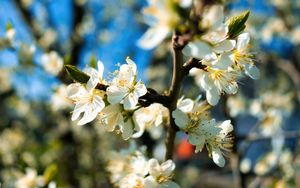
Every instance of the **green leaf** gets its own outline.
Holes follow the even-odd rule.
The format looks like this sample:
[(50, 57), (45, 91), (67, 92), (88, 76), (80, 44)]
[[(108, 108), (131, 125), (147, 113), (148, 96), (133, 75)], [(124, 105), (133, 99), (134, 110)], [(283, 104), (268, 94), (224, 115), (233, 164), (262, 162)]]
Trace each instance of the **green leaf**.
[(46, 182), (47, 183), (51, 181), (55, 176), (57, 172), (57, 165), (53, 164), (49, 166), (45, 169), (43, 176)]
[(13, 27), (13, 26), (11, 22), (8, 22), (6, 25), (6, 31), (7, 31), (14, 28)]
[(67, 72), (70, 76), (74, 80), (77, 82), (82, 83), (87, 83), (90, 77), (88, 75), (81, 71), (76, 68), (75, 66), (71, 65), (65, 65), (66, 70)]
[(245, 24), (250, 14), (250, 10), (246, 11), (237, 16), (235, 16), (231, 18), (227, 21), (229, 32), (228, 30), (228, 34), (229, 38), (234, 38), (238, 36), (244, 30), (246, 26)]
[(97, 67), (97, 59), (95, 55), (93, 53), (90, 58), (90, 63), (89, 63), (91, 67), (96, 69)]

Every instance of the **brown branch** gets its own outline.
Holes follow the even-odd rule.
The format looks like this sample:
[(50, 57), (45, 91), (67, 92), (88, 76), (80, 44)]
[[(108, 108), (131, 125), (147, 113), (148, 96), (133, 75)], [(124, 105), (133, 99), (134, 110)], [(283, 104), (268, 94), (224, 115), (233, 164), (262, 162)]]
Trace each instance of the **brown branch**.
[(168, 106), (170, 118), (170, 123), (168, 127), (167, 133), (166, 144), (166, 150), (165, 159), (167, 160), (173, 158), (174, 144), (177, 130), (178, 131), (179, 130), (175, 123), (174, 119), (172, 117), (172, 112), (176, 109), (177, 105), (177, 101), (179, 97), (181, 87), (181, 83), (185, 75), (183, 70), (183, 55), (181, 51), (182, 47), (179, 43), (178, 45), (179, 37), (175, 32), (173, 35), (172, 41), (173, 47), (173, 71), (171, 87), (170, 86), (169, 92), (168, 99), (169, 97), (169, 102)]
[(193, 68), (204, 69), (208, 66), (202, 64), (200, 60), (193, 58), (190, 59), (184, 64), (183, 69), (184, 67), (184, 72), (186, 75), (190, 73), (188, 72)]

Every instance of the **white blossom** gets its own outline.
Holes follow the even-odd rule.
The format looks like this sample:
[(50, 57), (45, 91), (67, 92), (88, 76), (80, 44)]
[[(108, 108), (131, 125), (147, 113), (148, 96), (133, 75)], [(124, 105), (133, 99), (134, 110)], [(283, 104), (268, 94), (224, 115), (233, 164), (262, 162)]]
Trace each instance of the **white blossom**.
[(132, 136), (136, 138), (141, 136), (143, 133), (145, 129), (152, 130), (162, 124), (168, 116), (168, 109), (163, 106), (162, 105), (157, 103), (154, 103), (149, 106), (144, 108), (141, 108), (134, 112), (133, 118), (137, 127), (137, 132)]
[(51, 98), (51, 106), (53, 110), (58, 111), (56, 110), (67, 108), (71, 106), (72, 102), (68, 97), (67, 86), (63, 84), (60, 84), (56, 89)]
[(44, 68), (47, 72), (53, 75), (58, 75), (58, 73), (62, 70), (63, 66), (63, 60), (56, 51), (51, 51), (51, 52), (43, 54), (41, 58), (41, 61)]
[(136, 129), (137, 129), (133, 119), (132, 118), (132, 113), (133, 112), (124, 110), (123, 106), (119, 104), (113, 104), (115, 105), (110, 105), (105, 107), (99, 114), (98, 118), (100, 125), (103, 125), (107, 131), (111, 132), (115, 130), (116, 130), (116, 127), (120, 128), (118, 129), (122, 134), (122, 138), (125, 140), (129, 139), (133, 134)]
[(136, 173), (132, 173), (127, 175), (120, 181), (120, 183), (119, 187), (122, 188), (144, 188), (144, 178), (135, 174)]
[(237, 41), (236, 49), (234, 50), (232, 58), (233, 58), (233, 62), (236, 62), (238, 65), (239, 66), (244, 69), (245, 74), (252, 78), (253, 79), (258, 79), (260, 75), (259, 70), (255, 65), (253, 61), (253, 55), (248, 52), (250, 37), (248, 33), (243, 33), (238, 36)]
[(110, 174), (110, 179), (111, 181), (114, 185), (126, 188), (127, 187), (143, 187), (143, 180), (145, 176), (149, 173), (148, 162), (147, 158), (143, 155), (143, 152), (137, 149), (135, 145), (130, 145), (132, 146), (128, 149), (124, 150), (124, 149), (119, 152), (113, 152), (108, 155), (108, 159), (107, 169)]
[(196, 104), (190, 99), (180, 99), (177, 105), (177, 109), (171, 113), (175, 121), (176, 125), (180, 127), (181, 130), (185, 131), (188, 135), (188, 140), (191, 144), (196, 146), (195, 152), (201, 151), (205, 144), (209, 152), (210, 156), (212, 156), (213, 160), (218, 166), (223, 167), (225, 164), (225, 160), (222, 154), (222, 150), (228, 151), (232, 145), (232, 139), (229, 134), (233, 129), (232, 125), (231, 125), (229, 120), (222, 122), (224, 123), (219, 124), (213, 119), (209, 119), (206, 111), (210, 107), (202, 103)]
[(148, 163), (149, 167), (149, 176), (145, 178), (144, 183), (144, 187), (147, 188), (161, 188), (165, 187), (170, 188), (179, 188), (179, 185), (172, 181), (173, 172), (175, 168), (175, 165), (173, 161), (172, 160), (168, 160), (164, 162), (160, 165), (156, 159), (150, 159)]
[(122, 103), (123, 104), (125, 109), (127, 110), (134, 109), (136, 106), (138, 102), (138, 98), (146, 94), (147, 90), (145, 86), (142, 81), (136, 81), (137, 74), (136, 65), (133, 61), (128, 58), (126, 60), (127, 64), (125, 64), (121, 65), (120, 69), (116, 78), (114, 78), (112, 82), (107, 89), (107, 97), (108, 101), (112, 104)]
[(208, 67), (203, 73), (202, 77), (200, 82), (202, 87), (206, 90), (206, 97), (209, 104), (213, 105), (213, 106), (217, 104), (220, 98), (220, 95), (224, 92), (228, 94), (234, 94), (238, 91), (238, 86), (236, 81), (237, 73), (234, 71), (226, 71), (221, 69), (211, 68)]
[[(140, 39), (139, 38), (138, 45), (141, 47), (145, 49), (151, 49), (158, 45), (159, 44), (171, 33), (174, 26), (175, 26), (179, 19), (176, 13), (173, 11), (169, 1), (167, 0), (147, 0), (147, 1), (149, 5), (143, 11), (143, 13), (145, 17), (145, 21), (150, 27)], [(182, 2), (183, 7), (184, 6), (189, 4), (189, 2)]]
[(75, 107), (72, 116), (72, 121), (74, 121), (78, 119), (81, 113), (83, 113), (83, 116), (78, 123), (78, 125), (83, 125), (90, 122), (94, 120), (98, 114), (105, 106), (105, 101), (104, 103), (103, 99), (105, 96), (105, 92), (96, 88), (96, 87), (99, 82), (99, 78), (93, 75), (92, 75), (86, 85), (81, 84), (79, 83), (75, 83), (68, 86), (68, 95), (70, 99), (74, 101), (75, 105)]

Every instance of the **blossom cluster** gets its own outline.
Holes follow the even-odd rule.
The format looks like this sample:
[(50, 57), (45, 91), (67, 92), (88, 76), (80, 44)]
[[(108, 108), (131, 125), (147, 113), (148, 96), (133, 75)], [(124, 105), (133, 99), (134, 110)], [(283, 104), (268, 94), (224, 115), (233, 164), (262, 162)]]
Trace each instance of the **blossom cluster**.
[(141, 80), (137, 81), (137, 71), (136, 64), (131, 59), (127, 58), (126, 60), (126, 64), (121, 65), (119, 71), (115, 71), (115, 77), (111, 80), (107, 81), (103, 78), (104, 64), (100, 61), (97, 62), (98, 69), (89, 67), (84, 71), (89, 77), (88, 83), (74, 83), (68, 86), (67, 90), (69, 98), (75, 103), (75, 108), (72, 115), (72, 121), (79, 119), (78, 125), (83, 125), (97, 119), (97, 121), (100, 125), (104, 126), (107, 131), (112, 132), (112, 131), (121, 132), (122, 138), (126, 140), (132, 137), (137, 137), (141, 136), (146, 128), (157, 127), (167, 120), (167, 109), (159, 104), (155, 103), (147, 107), (143, 107), (138, 103), (139, 98), (147, 93), (147, 89)]
[(225, 163), (225, 160), (223, 156), (223, 151), (230, 151), (232, 144), (232, 138), (229, 132), (233, 131), (233, 127), (229, 119), (221, 123), (216, 122), (216, 120), (209, 118), (208, 110), (211, 106), (204, 102), (194, 101), (188, 98), (185, 99), (181, 98), (177, 104), (177, 110), (173, 111), (172, 115), (175, 120), (176, 125), (182, 130), (188, 134), (188, 140), (191, 145), (197, 146), (195, 152), (201, 151), (205, 145), (211, 157), (212, 156), (214, 162), (220, 167), (224, 167)]
[(109, 155), (109, 159), (107, 167), (107, 171), (110, 173), (110, 180), (116, 187), (125, 188), (139, 187), (140, 188), (157, 188), (164, 187), (179, 188), (179, 185), (172, 180), (173, 176), (173, 172), (175, 168), (175, 164), (172, 160), (168, 160), (160, 164), (155, 158), (148, 159), (144, 156), (143, 151), (138, 150), (134, 147), (130, 147), (129, 149), (124, 149), (119, 152), (114, 152)]
[[(204, 8), (202, 17), (198, 23), (201, 30), (201, 34), (192, 34), (192, 38), (184, 47), (182, 52), (185, 56), (199, 60), (199, 63), (207, 67), (203, 69), (192, 69), (191, 74), (195, 76), (197, 82), (206, 92), (207, 101), (212, 105), (216, 105), (220, 99), (220, 95), (224, 93), (229, 94), (235, 94), (238, 89), (237, 80), (243, 73), (253, 79), (259, 79), (259, 71), (255, 64), (254, 54), (249, 51), (250, 38), (249, 33), (243, 32), (243, 26), (249, 15), (249, 11), (237, 17), (233, 17), (224, 23), (223, 5), (215, 4)], [(169, 1), (149, 1), (149, 6), (143, 10), (146, 18), (146, 22), (151, 26), (140, 40), (138, 44), (143, 48), (150, 49), (156, 46), (160, 43), (175, 29), (183, 22), (172, 8)], [(184, 8), (190, 7), (194, 3), (191, 1), (179, 1), (172, 6), (177, 6)], [(238, 25), (236, 29), (235, 24)]]
[[(195, 77), (197, 82), (206, 92), (207, 101), (212, 105), (216, 105), (218, 102), (222, 93), (235, 94), (238, 89), (237, 79), (242, 75), (242, 71), (251, 78), (254, 79), (259, 79), (259, 71), (255, 64), (254, 55), (249, 50), (249, 46), (250, 38), (249, 34), (245, 32), (235, 36), (230, 29), (230, 25), (231, 21), (229, 20), (225, 23), (223, 22), (224, 18), (223, 13), (223, 6), (219, 5), (214, 5), (205, 10), (206, 12), (203, 17), (202, 22), (202, 27), (206, 28), (206, 32), (202, 35), (189, 42), (184, 48), (182, 52), (188, 57), (199, 59), (199, 63), (206, 65), (206, 68), (199, 70), (192, 70), (192, 73)], [(248, 16), (246, 12), (244, 17)]]

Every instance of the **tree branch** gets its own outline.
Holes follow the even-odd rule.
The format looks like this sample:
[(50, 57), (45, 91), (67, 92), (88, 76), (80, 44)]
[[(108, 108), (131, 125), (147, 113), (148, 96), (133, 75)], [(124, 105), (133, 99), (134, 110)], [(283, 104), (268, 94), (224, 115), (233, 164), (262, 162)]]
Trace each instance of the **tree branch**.
[(165, 158), (166, 160), (171, 159), (173, 158), (174, 142), (175, 142), (176, 132), (179, 130), (175, 123), (174, 119), (172, 117), (172, 112), (176, 109), (177, 105), (177, 101), (179, 97), (181, 87), (181, 83), (185, 75), (183, 70), (183, 55), (181, 52), (182, 46), (178, 45), (179, 37), (175, 32), (173, 35), (172, 41), (173, 47), (173, 71), (171, 87), (170, 86), (169, 92), (168, 99), (169, 97), (169, 102), (168, 106), (170, 118), (170, 123), (168, 127), (167, 133), (166, 144), (166, 151)]
[(200, 60), (193, 58), (190, 59), (185, 63), (183, 67), (184, 68), (184, 72), (187, 76), (189, 73), (189, 71), (193, 68), (204, 69), (208, 66), (202, 64)]

